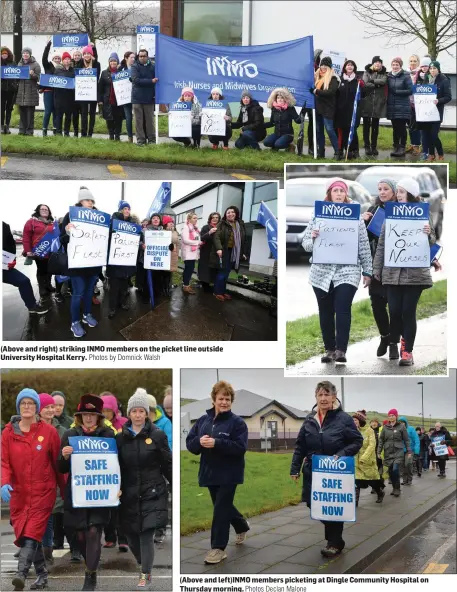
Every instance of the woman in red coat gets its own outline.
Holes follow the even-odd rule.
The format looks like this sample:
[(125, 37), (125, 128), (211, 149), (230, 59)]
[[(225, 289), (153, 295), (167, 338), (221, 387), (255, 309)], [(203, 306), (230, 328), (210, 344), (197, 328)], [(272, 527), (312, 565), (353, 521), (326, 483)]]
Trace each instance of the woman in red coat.
[(65, 489), (65, 477), (57, 471), (57, 460), (59, 455), (60, 441), (57, 431), (53, 426), (41, 421), (37, 415), (40, 409), (40, 401), (37, 392), (29, 388), (24, 388), (18, 395), (16, 401), (17, 416), (13, 416), (2, 433), (2, 484), (1, 493), (3, 501), (10, 503), (10, 519), (16, 538), (15, 543), (20, 549), (17, 572), (12, 581), (15, 590), (22, 590), (29, 570), (33, 562), (38, 578), (30, 589), (41, 589), (47, 583), (47, 570), (41, 542), (56, 499), (56, 488), (58, 483), (62, 494)]

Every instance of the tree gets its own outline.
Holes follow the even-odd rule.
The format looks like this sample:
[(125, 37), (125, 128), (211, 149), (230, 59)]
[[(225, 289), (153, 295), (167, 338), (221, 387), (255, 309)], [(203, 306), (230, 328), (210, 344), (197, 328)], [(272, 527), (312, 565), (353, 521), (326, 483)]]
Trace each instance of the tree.
[(446, 52), (450, 55), (454, 56), (451, 50), (456, 47), (456, 0), (447, 1), (437, 0), (422, 0), (376, 1), (354, 1), (350, 3), (356, 18), (371, 27), (366, 30), (367, 37), (384, 37), (387, 42), (386, 47), (393, 45), (406, 45), (419, 39), (427, 48), (428, 53), (432, 59), (436, 59), (440, 53)]

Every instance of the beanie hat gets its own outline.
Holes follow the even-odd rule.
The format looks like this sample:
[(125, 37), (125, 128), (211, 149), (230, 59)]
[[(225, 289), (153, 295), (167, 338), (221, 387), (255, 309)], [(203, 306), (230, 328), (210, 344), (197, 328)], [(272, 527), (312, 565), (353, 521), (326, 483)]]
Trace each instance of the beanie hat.
[(420, 193), (420, 188), (418, 182), (414, 179), (410, 177), (405, 177), (397, 182), (397, 189), (400, 187), (404, 189), (408, 192), (415, 197), (418, 197)]
[(330, 68), (332, 68), (333, 65), (332, 60), (330, 57), (326, 56), (327, 57), (322, 58), (320, 62), (320, 66), (326, 66)]
[(192, 94), (194, 97), (194, 92), (192, 88), (188, 87), (184, 87), (182, 90), (181, 95), (182, 96), (187, 93)]
[(245, 89), (245, 90), (242, 91), (241, 98), (248, 97), (249, 97), (252, 101), (253, 97), (251, 93), (251, 92)]
[(30, 54), (31, 57), (32, 55), (32, 49), (29, 47), (24, 47), (22, 50), (21, 54), (23, 55), (25, 51), (26, 52)]
[(395, 194), (396, 188), (396, 184), (394, 180), (389, 178), (384, 178), (379, 180), (379, 183), (384, 183), (388, 185), (392, 190)]
[(46, 393), (41, 393), (39, 394), (40, 406), (40, 411), (46, 407), (50, 405), (54, 405), (54, 400), (53, 398), (50, 394)]
[(64, 398), (65, 402), (66, 401), (66, 397), (64, 393), (61, 391), (56, 391), (58, 390), (51, 392), (51, 396), (53, 397), (58, 395)]
[(164, 215), (162, 219), (162, 223), (164, 227), (165, 226), (169, 223), (171, 222), (174, 223), (174, 221), (172, 217), (167, 215)]
[(100, 416), (103, 416), (102, 410), (103, 408), (103, 400), (98, 396), (94, 394), (85, 394), (87, 395), (82, 395), (76, 411), (75, 411), (74, 415), (85, 413), (94, 413)]
[(421, 59), (420, 63), (420, 67), (425, 66), (430, 66), (431, 62), (431, 58), (429, 56), (425, 56)]
[(358, 420), (362, 422), (366, 422), (367, 418), (365, 409), (360, 411), (358, 411), (352, 414), (352, 417), (354, 417), (358, 419)]
[(119, 57), (117, 53), (116, 52), (112, 52), (109, 57), (109, 60), (107, 61), (116, 60), (119, 64)]
[(214, 93), (218, 93), (221, 97), (223, 94), (223, 93), (220, 87), (213, 87), (211, 90), (211, 94)]
[(388, 411), (388, 415), (396, 415), (394, 416), (398, 417), (398, 413), (397, 409), (394, 408)]
[(85, 53), (88, 53), (93, 56), (94, 55), (92, 46), (88, 45), (83, 48), (82, 52), (83, 56)]
[(394, 61), (399, 63), (402, 68), (403, 64), (403, 61), (401, 57), (394, 57), (391, 61), (391, 63), (394, 62)]
[(121, 200), (118, 204), (118, 211), (121, 211), (122, 209), (127, 208), (131, 209), (131, 207), (129, 203), (127, 201)]
[(430, 62), (429, 67), (433, 67), (437, 68), (441, 73), (441, 69), (440, 62), (436, 60), (434, 60)]
[(65, 58), (71, 59), (71, 56), (69, 52), (65, 51), (62, 55), (62, 60), (67, 59)]
[(143, 388), (137, 388), (134, 394), (129, 398), (127, 406), (127, 416), (130, 412), (133, 408), (144, 408), (147, 414), (149, 414), (149, 403), (147, 391)]
[(162, 218), (161, 214), (157, 213), (152, 213), (149, 219), (150, 220), (152, 220), (153, 217), (158, 217), (160, 221), (160, 225), (162, 225)]
[(149, 394), (147, 394), (148, 401), (150, 409), (151, 408), (156, 410), (157, 404), (155, 397)]
[(16, 407), (17, 413), (20, 413), (20, 401), (25, 398), (31, 399), (35, 402), (36, 406), (36, 413), (40, 412), (40, 400), (38, 394), (34, 389), (28, 388), (24, 388), (18, 393), (16, 400)]
[(383, 63), (382, 58), (381, 60), (380, 56), (374, 56), (372, 59), (372, 65), (377, 62)]
[(55, 52), (54, 52), (51, 58), (51, 62), (52, 61), (56, 58), (57, 58), (61, 59), (61, 55), (59, 53)]
[(337, 177), (332, 177), (327, 181), (326, 188), (326, 192), (330, 191), (334, 187), (339, 187), (343, 189), (347, 194), (348, 192), (348, 186), (346, 182), (341, 178)]
[(349, 59), (344, 62), (342, 70), (344, 74), (346, 71), (346, 67), (348, 63), (352, 64), (355, 72), (356, 70), (357, 72), (357, 66), (355, 62), (353, 60)]
[(95, 199), (93, 196), (92, 192), (86, 187), (82, 186), (79, 190), (78, 195), (78, 201), (87, 200), (91, 200), (95, 205)]

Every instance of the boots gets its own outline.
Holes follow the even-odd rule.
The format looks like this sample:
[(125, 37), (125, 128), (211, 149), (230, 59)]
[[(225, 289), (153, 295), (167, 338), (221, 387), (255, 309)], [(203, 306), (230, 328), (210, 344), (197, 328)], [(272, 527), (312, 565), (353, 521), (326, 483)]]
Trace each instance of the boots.
[(400, 356), (398, 348), (398, 344), (394, 343), (390, 343), (389, 346), (389, 360), (395, 360), (399, 359)]
[(49, 565), (53, 565), (54, 563), (53, 552), (53, 548), (51, 547), (43, 547), (44, 557), (46, 561)]
[[(33, 584), (30, 587), (31, 590), (39, 590), (43, 589), (47, 587), (48, 581), (48, 573), (46, 569), (45, 557), (42, 544), (40, 543), (37, 549), (35, 554), (34, 565), (37, 576), (37, 578)], [(49, 555), (49, 549), (50, 549), (52, 559), (52, 548), (50, 548), (46, 548)]]
[(49, 292), (47, 287), (48, 285), (48, 280), (47, 275), (37, 275), (37, 279), (39, 291), (39, 293), (41, 301), (46, 301), (49, 297)]
[(185, 293), (190, 294), (196, 294), (196, 293), (192, 288), (189, 284), (189, 286), (184, 286), (184, 284), (182, 288)]
[(390, 335), (382, 336), (381, 334), (381, 338), (380, 343), (377, 350), (377, 357), (381, 357), (385, 355), (387, 351), (389, 344)]
[(391, 156), (398, 157), (404, 157), (405, 155), (405, 147), (401, 145), (398, 145), (395, 151), (391, 153)]
[(374, 156), (378, 156), (379, 154), (378, 150), (377, 149), (377, 145), (375, 144), (371, 146), (371, 154)]
[(83, 586), (82, 591), (93, 591), (96, 589), (97, 579), (97, 572), (95, 571), (90, 571), (86, 570), (85, 575), (84, 585)]
[(34, 540), (26, 538), (22, 547), (21, 548), (18, 561), (18, 571), (12, 580), (12, 584), (15, 588), (15, 590), (23, 590), (25, 586), (25, 583), (28, 572), (33, 562), (38, 546), (38, 542)]
[(42, 133), (42, 137), (47, 137), (47, 134), (48, 130), (43, 128)]
[(49, 293), (54, 293), (56, 290), (54, 286), (53, 287), (51, 282), (52, 276), (52, 274), (48, 274), (47, 276), (46, 289)]
[(396, 156), (396, 152), (398, 151), (399, 146), (396, 144), (393, 145), (393, 150), (391, 151), (390, 156)]
[(371, 156), (373, 154), (371, 146), (367, 145), (365, 145), (364, 148), (365, 148), (365, 152), (366, 156)]
[(383, 499), (385, 495), (385, 492), (381, 489), (379, 489), (378, 493), (377, 491), (377, 496), (376, 503), (382, 503)]
[(361, 491), (359, 487), (356, 487), (356, 507), (358, 507), (359, 503), (360, 495), (360, 491)]

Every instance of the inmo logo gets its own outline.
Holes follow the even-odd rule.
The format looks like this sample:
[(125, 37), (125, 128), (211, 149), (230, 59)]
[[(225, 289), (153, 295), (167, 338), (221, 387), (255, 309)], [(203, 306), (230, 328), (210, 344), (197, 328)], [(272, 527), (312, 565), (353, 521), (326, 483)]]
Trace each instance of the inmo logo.
[(20, 74), (21, 71), (20, 68), (10, 67), (6, 67), (4, 70), (5, 73), (8, 74)]
[(322, 209), (322, 213), (325, 214), (335, 216), (351, 216), (352, 212), (351, 208), (347, 206), (335, 204), (327, 204), (323, 205)]
[(124, 230), (124, 231), (136, 233), (136, 228), (130, 224), (126, 222), (120, 222), (118, 226), (118, 230)]
[(335, 459), (332, 457), (325, 457), (327, 458), (319, 459), (319, 468), (323, 468), (337, 470), (346, 470), (347, 467), (346, 462), (341, 459)]
[(49, 78), (49, 82), (52, 83), (56, 83), (64, 85), (67, 85), (67, 79), (63, 77), (52, 76)]
[(434, 93), (434, 91), (432, 87), (428, 86), (419, 86), (417, 87), (416, 88), (416, 93)]
[(62, 37), (62, 42), (67, 43), (75, 43), (75, 44), (79, 43), (79, 36), (74, 36), (68, 35)]
[(393, 215), (398, 216), (411, 216), (420, 217), (424, 215), (423, 207), (415, 207), (411, 205), (404, 204), (400, 204), (393, 207)]
[(98, 212), (94, 212), (93, 210), (78, 210), (77, 214), (79, 219), (93, 221), (101, 224), (105, 223), (105, 216), (102, 214)]
[(208, 74), (211, 75), (235, 76), (242, 77), (245, 75), (250, 78), (255, 78), (258, 74), (258, 67), (252, 62), (245, 60), (238, 62), (235, 60), (231, 60), (226, 56), (221, 56), (223, 57), (206, 58), (207, 70)]
[(105, 441), (98, 438), (86, 438), (79, 441), (79, 450), (109, 450), (109, 443)]
[(154, 26), (142, 26), (140, 27), (139, 28), (139, 32), (146, 33), (154, 33), (156, 32)]

